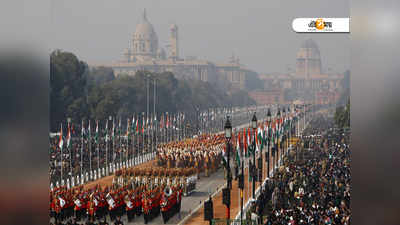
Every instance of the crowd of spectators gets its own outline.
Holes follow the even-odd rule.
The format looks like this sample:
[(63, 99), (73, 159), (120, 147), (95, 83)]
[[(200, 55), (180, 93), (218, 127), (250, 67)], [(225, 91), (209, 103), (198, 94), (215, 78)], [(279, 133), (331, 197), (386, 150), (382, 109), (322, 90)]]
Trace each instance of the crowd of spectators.
[(254, 201), (247, 216), (256, 215), (259, 224), (287, 224), (291, 225), (310, 224), (350, 224), (351, 213), (350, 208), (350, 199), (351, 185), (349, 135), (337, 129), (332, 129), (332, 124), (324, 118), (317, 118), (309, 124), (314, 128), (310, 128), (305, 132), (321, 135), (318, 139), (306, 139), (310, 143), (308, 148), (298, 147), (297, 150), (288, 155), (284, 161), (284, 165), (275, 171), (274, 175), (265, 185), (256, 201)]

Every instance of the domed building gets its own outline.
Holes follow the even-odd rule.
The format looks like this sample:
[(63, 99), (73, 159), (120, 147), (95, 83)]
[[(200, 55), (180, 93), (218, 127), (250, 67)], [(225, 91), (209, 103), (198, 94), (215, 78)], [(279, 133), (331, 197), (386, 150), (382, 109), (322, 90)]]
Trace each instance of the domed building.
[(315, 104), (334, 104), (339, 98), (343, 90), (341, 82), (344, 77), (344, 75), (340, 73), (324, 73), (321, 64), (321, 57), (319, 48), (316, 42), (311, 39), (307, 39), (301, 44), (296, 56), (296, 71), (285, 73), (273, 73), (260, 75), (260, 79), (264, 80), (264, 90), (251, 93), (249, 94), (260, 104), (289, 104), (293, 101), (300, 99), (307, 102)]
[(131, 45), (129, 50), (131, 54), (129, 56), (126, 60), (128, 61), (137, 62), (144, 61), (148, 61), (157, 57), (158, 49), (158, 38), (156, 33), (151, 23), (147, 20), (146, 11), (144, 10), (142, 19), (141, 23), (137, 24), (135, 32), (132, 39)]
[(306, 78), (308, 78), (313, 75), (317, 75), (321, 74), (322, 69), (321, 68), (321, 63), (320, 52), (318, 47), (316, 43), (311, 39), (306, 39), (302, 44), (298, 52), (297, 51), (296, 66), (296, 76)]
[[(159, 46), (158, 37), (144, 10), (140, 23), (137, 26), (132, 38), (130, 39), (128, 48), (124, 50), (122, 59), (108, 65), (101, 65), (112, 67), (116, 76), (122, 74), (126, 74), (134, 76), (137, 71), (143, 70), (160, 73), (163, 72), (172, 72), (177, 79), (186, 79), (199, 80), (216, 84), (234, 89), (245, 89), (246, 76), (254, 72), (240, 64), (238, 58), (233, 58), (227, 63), (216, 63), (206, 60), (198, 59), (195, 57), (188, 57), (184, 59), (180, 56), (179, 35), (179, 27), (175, 24), (171, 24), (169, 28), (169, 43), (165, 46)], [(163, 47), (166, 47), (166, 52)]]

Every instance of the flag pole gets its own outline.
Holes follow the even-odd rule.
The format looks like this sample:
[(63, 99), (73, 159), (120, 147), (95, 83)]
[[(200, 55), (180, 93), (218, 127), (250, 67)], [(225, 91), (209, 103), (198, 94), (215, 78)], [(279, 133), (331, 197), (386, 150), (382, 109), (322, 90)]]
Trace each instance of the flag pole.
[(157, 153), (157, 148), (158, 134), (158, 129), (159, 129), (158, 125), (157, 114), (155, 114), (155, 126), (156, 124), (155, 129), (156, 127), (155, 132), (155, 156)]
[[(129, 159), (131, 163), (130, 164), (132, 167), (133, 163), (133, 159), (134, 153), (133, 155), (134, 147), (134, 132), (132, 132), (131, 137), (132, 138), (131, 141), (131, 148), (130, 150), (131, 154)], [(135, 119), (134, 121), (134, 116), (133, 114), (130, 131), (134, 131), (135, 127), (134, 125)]]
[(139, 117), (140, 113), (139, 115), (138, 113), (136, 123), (137, 123), (136, 125), (135, 136), (134, 134), (135, 138), (135, 151), (134, 158), (136, 158), (135, 161), (135, 165), (137, 165), (139, 158), (138, 159), (139, 155), (139, 139), (138, 135), (139, 131), (138, 125), (139, 127), (139, 121), (140, 115)]
[(97, 171), (98, 175), (97, 178), (98, 178), (100, 174), (99, 175), (100, 167), (100, 161), (99, 146), (99, 139), (98, 124), (99, 120), (97, 120), (96, 129), (96, 133), (97, 149), (97, 163), (98, 167)]
[(165, 128), (165, 141), (166, 139), (165, 143), (168, 143), (168, 129), (169, 125), (168, 122), (169, 124), (168, 117), (168, 112), (166, 112)]
[(72, 173), (72, 148), (69, 146), (72, 138), (71, 136), (70, 127), (70, 120), (72, 119), (68, 118), (68, 133), (69, 137), (67, 145), (68, 151), (70, 155), (69, 163), (70, 165), (70, 178), (71, 178), (73, 174)]
[(127, 138), (126, 143), (126, 153), (125, 158), (126, 168), (128, 168), (129, 162), (128, 163), (129, 157), (129, 136), (130, 132), (129, 134), (130, 124), (130, 120), (128, 117), (127, 124), (127, 129), (126, 127), (127, 131), (126, 134)]
[(143, 156), (145, 143), (144, 142), (144, 130), (145, 124), (144, 120), (145, 122), (144, 112), (142, 112), (142, 121), (143, 119), (142, 124), (142, 142), (141, 155), (140, 153), (141, 157), (141, 163), (143, 163)]
[(88, 136), (89, 138), (88, 143), (89, 147), (88, 145), (89, 149), (89, 157), (90, 169), (89, 167), (90, 172), (88, 173), (91, 173), (92, 169), (92, 159), (91, 144), (91, 136), (90, 123), (90, 119), (89, 121)]
[(147, 158), (151, 144), (150, 135), (149, 123), (150, 125), (149, 116), (149, 112), (147, 113), (146, 128), (147, 133), (146, 142), (146, 161), (147, 159)]
[(61, 158), (60, 156), (61, 162), (61, 169), (60, 167), (61, 171), (60, 183), (61, 185), (61, 181), (63, 180), (63, 148), (62, 144), (63, 146), (62, 141), (62, 129), (63, 131), (62, 127), (62, 123), (61, 123), (60, 138), (61, 148), (59, 145), (61, 152)]
[(120, 164), (119, 168), (121, 169), (122, 165), (121, 166), (122, 162), (122, 152), (121, 137), (121, 116), (119, 120), (118, 130), (119, 134), (118, 133), (119, 139), (119, 154), (120, 162), (119, 166)]
[(111, 168), (114, 168), (115, 162), (115, 156), (114, 158), (115, 150), (115, 122), (113, 117), (113, 121), (112, 136), (112, 165), (113, 167)]
[[(106, 125), (105, 134), (106, 132), (105, 139), (106, 150), (105, 159), (105, 169), (106, 171), (105, 170), (106, 174), (105, 174), (107, 177), (108, 173), (108, 168), (109, 170), (108, 165), (108, 119), (106, 119)], [(108, 118), (111, 120), (111, 117)]]
[(83, 138), (84, 132), (83, 134), (84, 128), (84, 123), (82, 118), (81, 136), (81, 147), (80, 162), (80, 171), (81, 175), (80, 178), (82, 181), (83, 171), (83, 148), (84, 142)]

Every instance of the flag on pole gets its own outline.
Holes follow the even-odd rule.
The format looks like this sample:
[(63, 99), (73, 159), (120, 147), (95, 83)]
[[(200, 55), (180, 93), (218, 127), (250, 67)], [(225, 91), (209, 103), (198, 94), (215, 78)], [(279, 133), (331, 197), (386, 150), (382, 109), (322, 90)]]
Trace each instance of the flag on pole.
[(63, 132), (62, 125), (61, 123), (60, 135), (59, 139), (59, 143), (58, 144), (60, 149), (62, 150), (63, 146)]
[(241, 164), (241, 156), (242, 152), (241, 154), (240, 143), (240, 133), (239, 131), (237, 138), (236, 154), (236, 161), (239, 168)]
[(143, 115), (142, 122), (143, 122), (142, 127), (142, 133), (144, 133), (145, 121), (145, 119)]
[(153, 129), (153, 118), (151, 115), (150, 120), (150, 131), (154, 130)]
[(225, 168), (227, 168), (227, 164), (228, 160), (227, 157), (227, 153), (226, 144), (223, 149), (222, 156), (223, 156), (222, 159), (222, 163)]
[(121, 129), (122, 131), (121, 126), (121, 118), (119, 119), (118, 132), (119, 136), (121, 136)]
[(71, 136), (75, 133), (74, 126), (75, 125), (71, 124)]
[(127, 124), (126, 135), (129, 140), (130, 128), (130, 120), (128, 117)]
[(162, 113), (160, 120), (160, 129), (164, 128), (164, 116)]
[(251, 130), (252, 129), (248, 128), (247, 133), (247, 156), (248, 158), (253, 151), (254, 151), (253, 146), (251, 142)]
[(166, 127), (168, 130), (169, 126), (169, 123), (168, 112), (166, 115)]
[(115, 122), (113, 117), (113, 122), (112, 133), (112, 137), (114, 140), (115, 136)]
[(136, 134), (140, 133), (139, 132), (139, 120), (140, 118), (138, 114), (136, 121)]
[(90, 142), (91, 139), (91, 132), (90, 121), (89, 119), (88, 130), (88, 136)]
[(135, 132), (135, 115), (133, 115), (132, 118), (131, 133), (134, 134)]
[(95, 139), (95, 143), (98, 143), (99, 133), (98, 120), (96, 122)]
[(71, 136), (70, 124), (68, 122), (68, 126), (67, 141), (67, 148), (70, 148), (70, 144)]
[(248, 153), (247, 152), (247, 141), (246, 128), (243, 128), (243, 146), (245, 153), (246, 158), (247, 156)]
[(84, 127), (84, 123), (82, 119), (82, 126), (81, 131), (81, 135), (83, 138), (86, 134), (85, 128)]
[(155, 114), (154, 117), (154, 127), (153, 127), (156, 131), (157, 129), (157, 114)]
[(257, 151), (260, 150), (262, 151), (264, 143), (263, 137), (264, 135), (263, 136), (263, 131), (260, 126), (259, 128), (258, 126), (258, 131), (257, 136), (258, 136), (257, 138), (258, 142), (256, 143), (260, 146), (257, 149)]
[(105, 135), (105, 138), (106, 142), (107, 142), (109, 138), (108, 131), (108, 120), (106, 119)]

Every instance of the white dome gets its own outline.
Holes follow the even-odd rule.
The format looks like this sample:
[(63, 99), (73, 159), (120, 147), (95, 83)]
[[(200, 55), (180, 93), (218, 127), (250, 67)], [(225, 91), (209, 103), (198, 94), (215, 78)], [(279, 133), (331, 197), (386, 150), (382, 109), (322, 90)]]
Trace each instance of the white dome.
[(151, 59), (156, 57), (158, 46), (158, 38), (156, 33), (152, 25), (147, 19), (146, 15), (146, 11), (144, 11), (143, 16), (141, 23), (137, 24), (135, 32), (133, 36), (132, 45), (132, 55), (138, 59), (140, 61), (146, 61), (151, 60)]
[(157, 36), (153, 28), (152, 24), (151, 24), (147, 21), (144, 22), (139, 24), (137, 24), (135, 33), (134, 34), (135, 38), (150, 39), (156, 38)]

